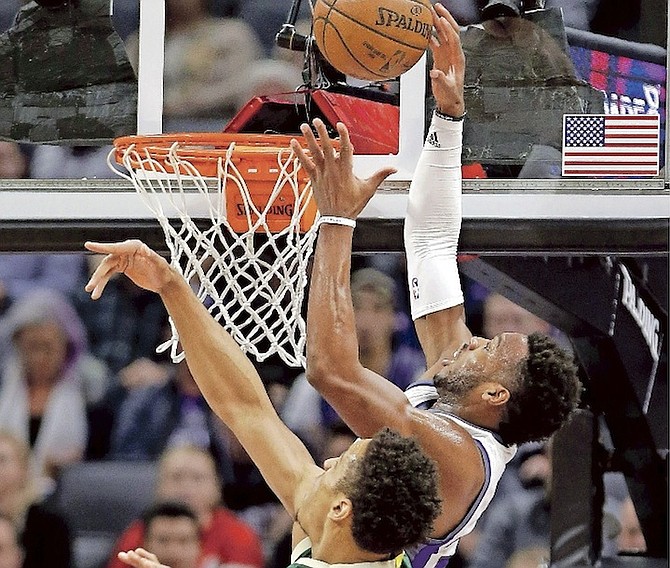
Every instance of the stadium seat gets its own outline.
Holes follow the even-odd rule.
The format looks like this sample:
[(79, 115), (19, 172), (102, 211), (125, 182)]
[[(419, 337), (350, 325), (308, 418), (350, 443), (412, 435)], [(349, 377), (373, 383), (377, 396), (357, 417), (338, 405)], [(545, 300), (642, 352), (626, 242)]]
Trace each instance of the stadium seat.
[(118, 536), (151, 502), (156, 474), (156, 467), (154, 462), (136, 462), (97, 461), (72, 464), (63, 470), (53, 497), (53, 504), (65, 517), (72, 533), (74, 564), (74, 568), (100, 568), (106, 561)]

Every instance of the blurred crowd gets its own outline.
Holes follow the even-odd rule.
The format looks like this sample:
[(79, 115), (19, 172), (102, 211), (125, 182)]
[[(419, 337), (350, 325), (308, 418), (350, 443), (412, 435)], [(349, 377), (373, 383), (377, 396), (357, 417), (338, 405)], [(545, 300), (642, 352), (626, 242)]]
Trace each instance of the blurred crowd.
[[(121, 568), (114, 552), (138, 546), (149, 547), (171, 568), (212, 568), (231, 564), (260, 568), (277, 568), (288, 564), (291, 522), (238, 442), (205, 404), (185, 362), (175, 364), (154, 352), (166, 333), (167, 316), (155, 296), (141, 291), (124, 278), (114, 279), (100, 301), (94, 302), (83, 293), (83, 285), (98, 258), (81, 254), (4, 254), (0, 256), (0, 285), (3, 310), (0, 319), (0, 556), (14, 559), (1, 568)], [(548, 558), (551, 479), (551, 442), (522, 446), (502, 480), (493, 503), (473, 534), (462, 540), (454, 565), (475, 568), (539, 567)], [(403, 255), (387, 254), (354, 257), (352, 288), (361, 361), (403, 388), (423, 374), (425, 363), (407, 314)], [(356, 438), (297, 370), (273, 361), (257, 365), (282, 420), (305, 442), (317, 461), (339, 455)], [(560, 332), (507, 299), (464, 277), (467, 307), (474, 332), (490, 337), (502, 331), (545, 332), (565, 341)], [(605, 503), (604, 554), (644, 551), (644, 540), (622, 479), (613, 481)], [(123, 531), (111, 531), (85, 551), (85, 513), (65, 496), (77, 482), (90, 486), (74, 488), (93, 501), (93, 514), (98, 520), (114, 513), (94, 504), (101, 494), (111, 491), (136, 517)], [(131, 476), (127, 486), (115, 489), (103, 470), (94, 483), (84, 481), (82, 466), (107, 463), (127, 466)], [(137, 464), (151, 464), (156, 474), (153, 492), (134, 487), (132, 467)]]
[[(100, 301), (93, 302), (82, 289), (99, 258), (82, 254), (4, 254), (0, 256), (0, 568), (120, 568), (114, 552), (143, 544), (173, 568), (211, 568), (228, 565), (269, 568), (288, 565), (291, 522), (238, 442), (205, 404), (185, 363), (175, 364), (155, 352), (168, 333), (167, 315), (157, 297), (138, 288), (125, 278), (112, 280)], [(227, 122), (253, 94), (292, 91), (301, 84), (302, 59), (274, 47), (274, 36), (290, 11), (290, 0), (167, 0), (165, 119), (194, 130)], [(536, 568), (548, 559), (551, 443), (521, 448), (477, 530), (463, 540), (452, 566)], [(403, 255), (386, 254), (355, 257), (352, 287), (361, 362), (403, 388), (423, 373), (425, 364), (408, 314)], [(76, 465), (105, 461), (155, 463), (156, 481), (153, 495), (134, 495), (137, 519), (122, 532), (98, 542), (97, 555), (83, 555), (79, 534), (70, 520), (78, 511), (66, 511), (58, 498), (65, 471)], [(340, 454), (355, 438), (335, 413), (297, 371), (272, 360), (258, 367), (277, 409), (288, 426), (306, 443), (318, 461)], [(42, 146), (27, 147), (0, 141), (0, 178), (53, 178), (112, 177), (105, 160), (109, 148)], [(467, 310), (472, 331), (490, 337), (502, 331), (545, 332), (566, 341), (544, 321), (464, 277)], [(632, 505), (620, 480), (613, 483), (606, 505), (605, 551), (644, 551), (644, 543)], [(114, 0), (113, 22), (126, 44), (131, 62), (137, 62), (138, 0)], [(555, 2), (569, 6), (567, 24), (588, 29), (597, 14), (598, 2)], [(475, 2), (445, 2), (464, 25), (477, 20)], [(0, 31), (9, 28), (21, 0), (0, 3)], [(105, 492), (104, 483), (93, 490)]]

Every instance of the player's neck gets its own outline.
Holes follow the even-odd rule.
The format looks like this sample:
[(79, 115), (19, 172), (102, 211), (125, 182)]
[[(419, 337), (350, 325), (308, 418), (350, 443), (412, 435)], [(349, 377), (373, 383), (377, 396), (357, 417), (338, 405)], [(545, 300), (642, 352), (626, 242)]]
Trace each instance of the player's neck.
[(486, 410), (485, 411), (480, 408), (465, 404), (455, 404), (445, 401), (437, 401), (435, 407), (454, 415), (469, 423), (489, 430), (496, 431), (498, 430), (501, 418), (499, 414)]
[(357, 546), (352, 537), (351, 532), (343, 527), (331, 527), (325, 527), (320, 539), (317, 543), (312, 542), (312, 558), (331, 564), (347, 564), (385, 560), (384, 556), (371, 552), (363, 550)]

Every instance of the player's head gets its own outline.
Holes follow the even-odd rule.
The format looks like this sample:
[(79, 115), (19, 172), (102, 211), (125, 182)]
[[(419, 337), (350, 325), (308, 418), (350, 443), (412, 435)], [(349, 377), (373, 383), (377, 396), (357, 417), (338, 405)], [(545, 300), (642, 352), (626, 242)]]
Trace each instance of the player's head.
[(415, 440), (400, 435), (385, 428), (370, 439), (358, 440), (339, 457), (326, 460), (324, 465), (325, 471), (296, 517), (305, 528), (307, 523), (323, 525), (323, 517), (327, 516), (327, 522), (345, 523), (349, 525), (354, 543), (363, 550), (384, 555), (396, 553), (409, 546), (421, 541), (429, 535), (433, 522), (441, 509), (437, 491), (437, 473), (433, 462), (424, 454)]
[(467, 407), (476, 412), (494, 412), (500, 417), (498, 428), (500, 436), (507, 445), (547, 438), (563, 424), (579, 403), (581, 388), (573, 358), (550, 338), (541, 334), (533, 333), (527, 336), (519, 333), (501, 333), (490, 340), (476, 337), (456, 351), (452, 359), (445, 361), (444, 367), (434, 376), (435, 385), (442, 401), (459, 408)]
[(573, 357), (560, 347), (550, 338), (541, 334), (534, 333), (527, 336), (528, 354), (521, 367), (519, 380), (507, 404), (505, 418), (500, 424), (499, 431), (504, 441), (509, 444), (545, 439), (555, 432), (563, 424), (576, 408), (579, 403), (582, 389)]

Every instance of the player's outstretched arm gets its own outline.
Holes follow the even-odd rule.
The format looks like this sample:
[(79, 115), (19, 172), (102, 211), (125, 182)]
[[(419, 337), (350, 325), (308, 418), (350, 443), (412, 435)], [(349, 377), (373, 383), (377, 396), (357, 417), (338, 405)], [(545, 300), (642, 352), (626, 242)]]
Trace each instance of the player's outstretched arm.
[(458, 24), (442, 5), (436, 3), (433, 13), (435, 33), (430, 44), (434, 62), (430, 75), (433, 94), (436, 100), (436, 111), (410, 187), (404, 231), (411, 309), (418, 336), (425, 353), (430, 377), (433, 373), (432, 367), (451, 354), (472, 336), (464, 322), (463, 297), (456, 261), (457, 248), (461, 224), (461, 159), (463, 116), (465, 112), (464, 93), (465, 60), (460, 41)]
[(295, 141), (292, 146), (312, 180), (314, 195), (322, 218), (336, 217), (320, 225), (310, 284), (307, 318), (307, 377), (351, 428), (360, 436), (370, 436), (386, 425), (404, 434), (408, 433), (407, 425), (402, 423), (404, 416), (402, 409), (408, 405), (406, 397), (397, 387), (382, 377), (366, 369), (360, 364), (350, 286), (350, 263), (353, 228), (336, 219), (354, 220), (375, 192), (379, 184), (394, 170), (387, 168), (364, 180), (357, 178), (352, 170), (353, 152), (346, 127), (342, 124), (337, 125), (340, 138), (340, 152), (335, 151), (329, 139), (324, 123), (318, 119), (313, 122), (319, 137), (319, 144), (308, 125), (303, 125), (302, 131), (308, 143), (309, 157)]
[(94, 300), (99, 298), (110, 278), (117, 273), (123, 273), (140, 287), (158, 293), (177, 328), (190, 370), (203, 395), (213, 410), (234, 433), (289, 512), (293, 515), (301, 485), (320, 471), (304, 446), (281, 422), (267, 395), (261, 380), (252, 364), (233, 339), (210, 315), (181, 275), (162, 257), (137, 239), (118, 243), (85, 243), (88, 250), (106, 255), (92, 276), (86, 288)]

